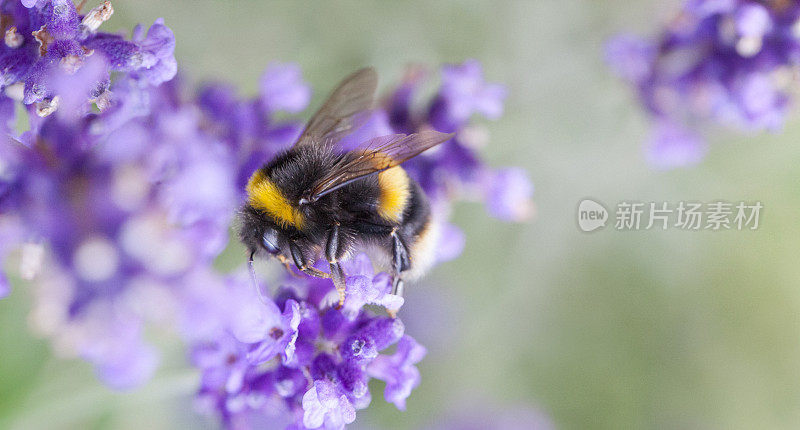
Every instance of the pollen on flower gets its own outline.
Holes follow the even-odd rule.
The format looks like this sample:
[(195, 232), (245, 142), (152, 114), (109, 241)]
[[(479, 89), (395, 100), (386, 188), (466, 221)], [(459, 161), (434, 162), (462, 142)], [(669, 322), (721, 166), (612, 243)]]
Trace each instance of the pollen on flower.
[(55, 96), (51, 98), (47, 98), (41, 101), (36, 103), (36, 114), (40, 117), (46, 117), (50, 115), (57, 110), (60, 100), (60, 96)]
[(113, 7), (110, 1), (104, 1), (102, 4), (90, 10), (83, 19), (81, 23), (81, 26), (89, 31), (93, 32), (97, 30), (101, 24), (109, 19), (113, 15), (114, 11)]
[(47, 30), (47, 25), (42, 25), (39, 30), (31, 32), (32, 34), (39, 43), (39, 53), (40, 57), (44, 57), (47, 54), (49, 46), (54, 40), (54, 38)]
[(99, 94), (97, 97), (90, 99), (90, 102), (94, 103), (97, 108), (101, 112), (103, 112), (109, 108), (112, 104), (111, 96), (111, 92), (106, 90)]
[(6, 45), (10, 48), (18, 48), (23, 44), (24, 38), (21, 34), (19, 34), (17, 29), (14, 25), (5, 31), (4, 41)]

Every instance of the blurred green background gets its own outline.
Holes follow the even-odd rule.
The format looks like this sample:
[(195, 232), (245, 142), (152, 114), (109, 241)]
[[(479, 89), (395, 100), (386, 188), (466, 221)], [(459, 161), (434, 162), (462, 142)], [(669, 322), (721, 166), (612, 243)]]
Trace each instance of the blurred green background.
[[(415, 429), (486, 404), (487, 410), (530, 408), (541, 410), (561, 429), (678, 428), (709, 429), (796, 428), (800, 422), (800, 186), (800, 120), (790, 120), (784, 133), (754, 136), (716, 136), (709, 157), (697, 168), (658, 172), (645, 165), (641, 147), (648, 125), (630, 90), (608, 73), (602, 61), (602, 42), (622, 29), (648, 34), (673, 11), (677, 2), (566, 0), (490, 2), (304, 2), (116, 0), (114, 17), (102, 28), (117, 31), (163, 16), (175, 32), (181, 73), (196, 81), (218, 77), (238, 84), (243, 94), (255, 94), (259, 76), (270, 60), (298, 62), (315, 90), (313, 105), (345, 74), (366, 64), (377, 66), (384, 85), (397, 81), (410, 61), (431, 66), (477, 57), (483, 64), (488, 80), (507, 84), (510, 94), (503, 119), (487, 124), (492, 136), (484, 156), (495, 166), (518, 165), (527, 169), (536, 187), (537, 217), (527, 224), (505, 224), (489, 218), (477, 204), (459, 204), (453, 220), (468, 233), (463, 257), (436, 269), (424, 287), (407, 291), (408, 331), (429, 347), (429, 355), (421, 364), (422, 381), (403, 414), (382, 400), (382, 384), (373, 385), (373, 406), (359, 413), (361, 428)], [(0, 428), (215, 428), (215, 423), (192, 414), (192, 397), (198, 375), (187, 367), (177, 339), (153, 332), (166, 353), (156, 379), (134, 393), (112, 393), (95, 380), (87, 363), (54, 359), (48, 343), (27, 333), (26, 321), (30, 298), (24, 288), (0, 303)], [(764, 206), (758, 231), (689, 232), (679, 230), (581, 233), (575, 223), (577, 202), (589, 196), (613, 208), (618, 201), (761, 201)]]

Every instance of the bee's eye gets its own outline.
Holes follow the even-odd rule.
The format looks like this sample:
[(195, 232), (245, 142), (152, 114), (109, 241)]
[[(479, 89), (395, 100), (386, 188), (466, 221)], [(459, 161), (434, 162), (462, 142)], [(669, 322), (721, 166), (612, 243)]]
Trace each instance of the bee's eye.
[(263, 236), (263, 240), (262, 240), (264, 248), (269, 252), (276, 255), (279, 251), (278, 242), (278, 235), (276, 231), (272, 228), (268, 228), (265, 232)]

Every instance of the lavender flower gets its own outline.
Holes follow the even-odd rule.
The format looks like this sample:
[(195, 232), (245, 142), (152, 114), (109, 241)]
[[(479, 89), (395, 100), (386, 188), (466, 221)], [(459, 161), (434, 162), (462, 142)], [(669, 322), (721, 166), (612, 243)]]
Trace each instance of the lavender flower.
[(37, 114), (45, 116), (57, 110), (64, 88), (53, 88), (53, 73), (74, 74), (92, 56), (103, 57), (104, 66), (93, 78), (84, 80), (92, 91), (82, 95), (83, 102), (94, 102), (102, 108), (108, 101), (109, 72), (124, 72), (129, 79), (135, 80), (141, 85), (155, 85), (173, 78), (178, 67), (173, 55), (175, 41), (172, 33), (159, 18), (145, 36), (141, 25), (135, 29), (132, 40), (126, 41), (122, 36), (96, 32), (99, 26), (113, 15), (113, 7), (108, 0), (81, 16), (71, 0), (34, 1), (3, 0), (0, 4), (0, 11), (9, 18), (3, 29), (5, 35), (4, 44), (0, 45), (0, 87), (4, 88), (16, 85), (25, 85), (20, 99), (26, 104), (37, 104)]
[[(200, 402), (208, 412), (218, 413), (226, 424), (233, 427), (246, 425), (267, 404), (284, 411), (301, 428), (341, 428), (355, 419), (356, 410), (366, 408), (371, 398), (367, 385), (370, 375), (387, 381), (387, 399), (401, 407), (413, 388), (419, 383), (419, 373), (414, 366), (424, 356), (424, 349), (408, 336), (403, 336), (404, 326), (400, 320), (375, 315), (361, 308), (354, 313), (331, 307), (337, 301), (335, 291), (329, 282), (307, 279), (299, 280), (288, 278), (274, 299), (259, 300), (250, 283), (243, 280), (229, 283), (227, 306), (236, 312), (224, 322), (222, 332), (196, 343), (192, 354), (195, 363), (203, 372)], [(348, 277), (348, 298), (360, 303), (374, 301), (374, 286), (353, 284), (372, 283), (372, 264), (362, 256), (349, 269), (362, 265), (362, 271)], [(391, 356), (384, 356), (379, 353), (399, 341), (398, 352)]]
[(796, 72), (800, 51), (800, 40), (797, 36), (800, 8), (795, 2), (762, 2), (750, 0), (715, 1), (707, 0), (685, 2), (677, 18), (666, 27), (653, 41), (625, 34), (609, 41), (606, 50), (606, 60), (617, 74), (634, 86), (644, 108), (653, 119), (656, 128), (648, 150), (648, 160), (659, 167), (669, 168), (697, 163), (705, 152), (705, 141), (698, 135), (711, 126), (724, 127), (747, 131), (779, 130), (782, 126), (789, 108), (791, 76)]

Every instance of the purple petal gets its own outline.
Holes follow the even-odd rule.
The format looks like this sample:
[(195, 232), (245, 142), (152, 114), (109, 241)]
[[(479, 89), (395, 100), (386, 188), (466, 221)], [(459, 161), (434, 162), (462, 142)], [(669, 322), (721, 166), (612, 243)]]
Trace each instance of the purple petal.
[(444, 262), (452, 260), (458, 257), (463, 250), (466, 241), (466, 237), (462, 230), (450, 223), (445, 223), (441, 228), (440, 236), (436, 250), (436, 260), (439, 262)]
[(403, 336), (398, 343), (397, 352), (390, 356), (379, 356), (367, 367), (370, 375), (386, 382), (385, 397), (387, 401), (395, 404), (398, 409), (405, 410), (405, 401), (413, 390), (420, 382), (419, 372), (414, 365), (423, 359), (426, 353), (425, 349), (409, 336)]
[[(110, 322), (106, 321), (107, 327), (98, 327), (90, 330), (99, 330), (95, 333), (91, 331), (87, 333), (95, 336), (87, 339), (90, 343), (85, 344), (82, 349), (82, 355), (89, 361), (95, 365), (95, 370), (99, 378), (114, 389), (125, 390), (134, 388), (142, 384), (152, 376), (158, 364), (158, 355), (152, 346), (145, 344), (141, 338), (141, 322), (134, 320), (118, 320)], [(89, 324), (99, 324), (99, 321), (93, 321)]]
[(470, 117), (474, 113), (480, 113), (490, 119), (497, 119), (503, 113), (503, 102), (508, 93), (502, 85), (486, 83), (483, 78), (483, 72), (480, 63), (475, 59), (465, 61), (462, 65), (450, 65), (442, 68), (442, 85), (438, 95), (430, 109), (431, 124), (440, 131), (449, 132), (454, 131), (461, 127)]
[(371, 321), (366, 327), (362, 329), (362, 333), (372, 339), (378, 352), (390, 346), (399, 340), (403, 336), (404, 330), (404, 326), (401, 320), (396, 318), (379, 318)]
[(16, 49), (8, 49), (0, 51), (0, 85), (7, 86), (19, 81), (24, 80), (38, 58), (38, 49), (33, 46), (24, 45)]
[(332, 383), (326, 380), (317, 380), (312, 388), (305, 393), (302, 400), (302, 404), (304, 412), (303, 417), (303, 424), (308, 428), (320, 428), (324, 423), (326, 428), (344, 428), (344, 425), (351, 423), (355, 420), (355, 409), (351, 403), (344, 394), (341, 394), (337, 387)]
[(487, 191), (487, 198), (486, 203), (488, 212), (493, 216), (505, 221), (520, 221), (529, 217), (532, 212), (531, 197), (533, 193), (533, 187), (524, 170), (517, 168), (510, 168), (494, 172), (491, 176), (490, 184)]
[(50, 0), (21, 0), (22, 5), (23, 5), (27, 8), (40, 7), (47, 3)]
[(262, 301), (250, 285), (241, 285), (237, 291), (229, 292), (234, 298), (230, 305), (230, 330), (237, 340), (244, 343), (253, 343), (262, 341), (270, 338), (270, 333), (277, 329), (282, 329), (281, 313), (277, 306), (270, 300)]
[(650, 74), (656, 51), (649, 41), (642, 38), (627, 34), (623, 34), (615, 37), (608, 41), (605, 48), (605, 61), (617, 75), (624, 79), (634, 83), (642, 81)]
[(655, 127), (647, 149), (647, 160), (656, 167), (666, 169), (686, 166), (698, 163), (704, 156), (706, 152), (706, 145), (704, 141), (684, 128), (677, 126), (673, 122), (662, 121)]
[(77, 33), (80, 21), (74, 3), (70, 0), (52, 0), (52, 14), (47, 23), (47, 31), (55, 38), (60, 39), (74, 37)]
[(311, 97), (310, 87), (303, 81), (302, 72), (299, 66), (295, 64), (288, 64), (272, 63), (267, 68), (260, 79), (260, 95), (262, 105), (267, 112), (272, 112), (283, 110), (292, 113), (296, 113), (305, 109)]
[(765, 7), (756, 3), (746, 3), (737, 10), (735, 18), (737, 32), (742, 36), (749, 37), (761, 37), (769, 31), (772, 24), (772, 21), (769, 13)]
[(299, 333), (298, 329), (302, 320), (302, 316), (299, 304), (294, 300), (291, 299), (286, 302), (284, 311), (282, 315), (282, 325), (284, 333), (282, 343), (285, 343), (283, 354), (284, 354), (284, 361), (288, 362), (293, 359), (296, 348), (296, 343)]

